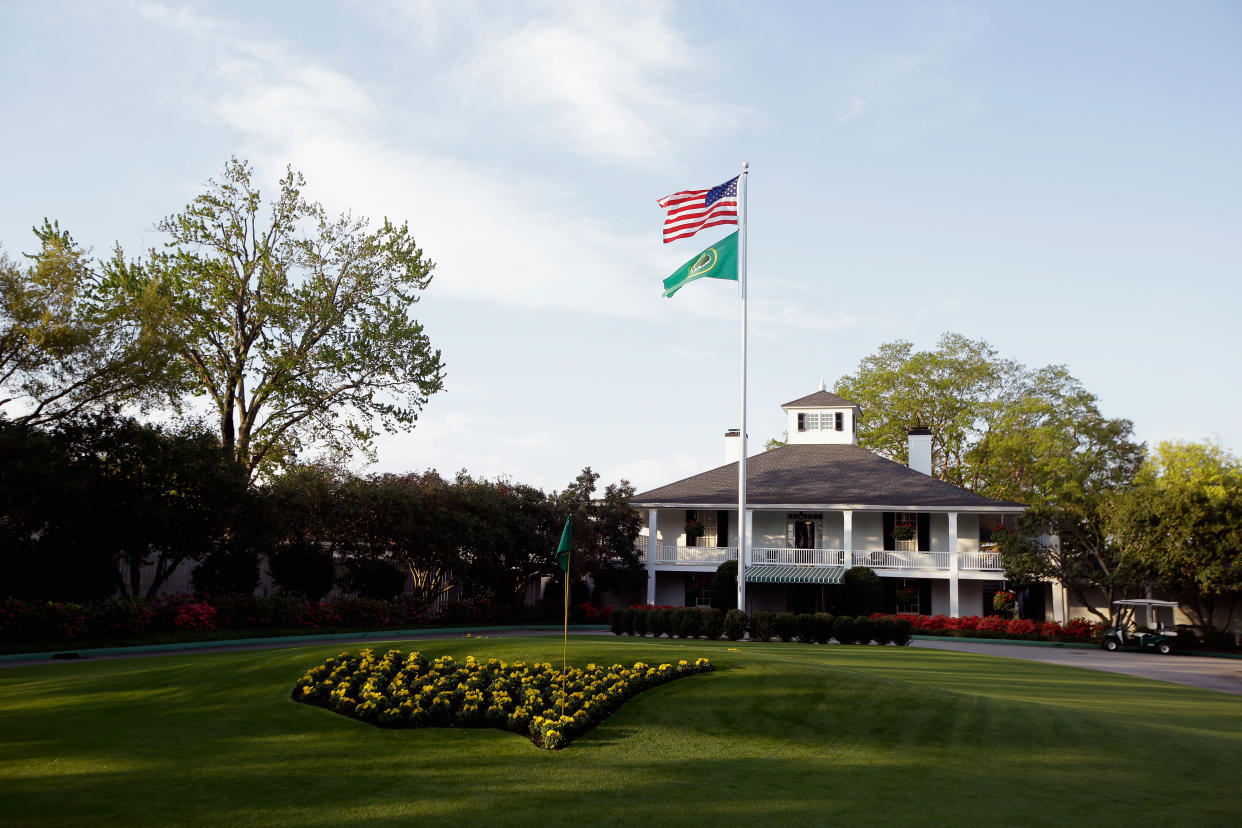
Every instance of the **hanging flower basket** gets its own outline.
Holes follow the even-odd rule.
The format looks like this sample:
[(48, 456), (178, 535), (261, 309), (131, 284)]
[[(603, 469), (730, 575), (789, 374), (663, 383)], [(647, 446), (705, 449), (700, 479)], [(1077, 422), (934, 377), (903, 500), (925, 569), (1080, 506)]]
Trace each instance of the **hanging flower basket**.
[(1002, 590), (995, 593), (992, 600), (992, 607), (997, 613), (1011, 615), (1016, 608), (1016, 597), (1013, 591), (1006, 590)]
[(906, 541), (914, 539), (916, 531), (914, 525), (907, 523), (899, 523), (894, 525), (893, 534), (894, 541)]

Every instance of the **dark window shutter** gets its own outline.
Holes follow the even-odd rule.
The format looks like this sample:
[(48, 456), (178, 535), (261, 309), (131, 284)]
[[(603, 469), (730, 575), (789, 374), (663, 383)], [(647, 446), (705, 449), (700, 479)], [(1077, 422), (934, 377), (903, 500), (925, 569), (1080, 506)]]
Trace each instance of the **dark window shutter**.
[(918, 550), (923, 551), (930, 551), (930, 515), (925, 513), (919, 513), (917, 516), (917, 528)]
[(932, 615), (932, 584), (930, 579), (921, 579), (918, 581), (919, 601), (919, 606), (920, 614), (927, 615)]
[(717, 513), (717, 545), (720, 547), (727, 547), (730, 545), (728, 541), (729, 537), (728, 528), (729, 530), (729, 511), (720, 509)]
[(895, 549), (894, 537), (893, 536), (895, 521), (895, 515), (891, 512), (883, 512), (883, 549), (890, 551)]
[(797, 416), (797, 430), (801, 432), (806, 430), (805, 419), (805, 414), (799, 413)]
[(843, 430), (843, 412), (835, 412), (835, 430), (839, 432)]

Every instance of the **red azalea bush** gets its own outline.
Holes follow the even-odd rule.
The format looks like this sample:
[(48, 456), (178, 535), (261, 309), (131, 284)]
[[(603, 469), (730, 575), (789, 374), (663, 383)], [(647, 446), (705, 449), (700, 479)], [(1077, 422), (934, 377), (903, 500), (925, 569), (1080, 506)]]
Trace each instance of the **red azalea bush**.
[(213, 630), (217, 629), (216, 619), (217, 609), (205, 600), (186, 603), (181, 605), (174, 618), (174, 624), (177, 628), (189, 630)]
[(183, 631), (246, 630), (292, 630), (409, 628), (427, 624), (492, 623), (507, 619), (506, 609), (486, 601), (459, 601), (446, 603), (434, 617), (423, 602), (405, 594), (390, 601), (344, 596), (313, 603), (291, 595), (205, 595), (173, 594), (151, 599), (113, 598), (84, 605), (54, 602), (36, 603), (12, 599), (0, 601), (0, 642), (113, 642), (140, 639), (147, 634)]
[[(1098, 639), (1104, 630), (1105, 624), (1077, 618), (1062, 625), (1055, 621), (1037, 622), (1025, 619), (1010, 619), (1003, 616), (968, 616), (956, 619), (943, 615), (930, 616), (902, 613), (894, 617), (909, 620), (915, 634), (975, 637), (991, 637), (1073, 642), (1090, 642)], [(872, 617), (882, 617), (878, 614)]]
[(587, 623), (608, 623), (611, 617), (613, 608), (610, 606), (606, 606), (601, 609), (595, 607), (588, 603), (582, 603), (578, 605), (574, 614), (578, 620)]

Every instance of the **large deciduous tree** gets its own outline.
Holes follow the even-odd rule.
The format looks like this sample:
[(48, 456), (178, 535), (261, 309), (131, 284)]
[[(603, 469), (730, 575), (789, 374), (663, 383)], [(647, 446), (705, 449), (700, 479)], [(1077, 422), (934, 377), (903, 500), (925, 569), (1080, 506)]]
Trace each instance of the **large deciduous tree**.
[[(1133, 485), (1118, 501), (1111, 527), (1127, 558), (1153, 586), (1183, 595), (1183, 603), (1197, 626), (1207, 633), (1219, 619), (1223, 630), (1228, 628), (1242, 592), (1242, 461), (1213, 443), (1162, 442), (1137, 475)], [(1216, 616), (1223, 609), (1223, 620)]]
[(372, 231), (367, 220), (346, 214), (332, 219), (321, 205), (302, 197), (303, 177), (290, 169), (278, 183), (278, 193), (265, 212), (248, 163), (232, 158), (219, 181), (215, 180), (182, 211), (158, 223), (170, 239), (163, 250), (152, 250), (140, 261), (126, 261), (120, 249), (106, 265), (105, 292), (146, 334), (163, 336), (175, 358), (178, 381), (172, 393), (205, 395), (214, 407), (221, 440), (253, 476), (267, 465), (296, 455), (312, 441), (340, 454), (368, 450), (379, 429), (412, 428), (427, 399), (444, 385), (441, 357), (409, 310), (430, 282), (434, 264), (425, 258), (406, 226), (386, 221)]
[(624, 593), (634, 588), (643, 578), (635, 543), (642, 526), (642, 517), (629, 503), (635, 493), (633, 487), (628, 481), (607, 485), (602, 498), (594, 498), (599, 474), (586, 467), (564, 491), (552, 493), (551, 497), (560, 515), (572, 514), (574, 518), (570, 576), (575, 582), (584, 575), (589, 575), (598, 590), (614, 590)]
[(1133, 568), (1125, 566), (1108, 524), (1112, 496), (1131, 481), (1144, 456), (1145, 447), (1134, 440), (1130, 420), (1106, 417), (1099, 411), (1097, 398), (1061, 365), (1032, 369), (1014, 360), (1003, 358), (986, 342), (947, 332), (932, 351), (916, 351), (910, 342), (900, 341), (882, 345), (877, 353), (862, 360), (856, 373), (840, 379), (833, 390), (863, 406), (859, 444), (898, 462), (907, 462), (907, 428), (922, 424), (933, 431), (933, 476), (992, 497), (1019, 502), (1030, 507), (1021, 518), (1018, 532), (1000, 545), (1008, 579), (1025, 584), (1049, 578), (1059, 581), (1084, 605), (1095, 606), (1101, 593), (1109, 600), (1124, 596), (1133, 583)]

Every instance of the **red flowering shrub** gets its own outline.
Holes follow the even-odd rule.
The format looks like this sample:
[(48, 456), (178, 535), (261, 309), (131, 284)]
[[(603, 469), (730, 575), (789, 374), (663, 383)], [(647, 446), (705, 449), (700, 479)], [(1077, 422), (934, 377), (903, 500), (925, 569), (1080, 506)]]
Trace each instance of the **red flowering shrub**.
[(1059, 640), (1062, 633), (1061, 625), (1057, 622), (1053, 621), (1048, 621), (1040, 624), (1038, 630), (1038, 635), (1045, 640)]
[(979, 632), (992, 633), (1005, 633), (1010, 619), (997, 615), (982, 618), (976, 628)]
[(950, 628), (959, 631), (974, 631), (980, 628), (980, 624), (985, 620), (977, 615), (975, 615), (961, 617), (956, 619), (950, 619)]
[(607, 623), (610, 618), (612, 610), (612, 606), (607, 606), (601, 609), (595, 607), (585, 602), (578, 605), (574, 614), (578, 620), (588, 623)]
[(1065, 624), (1061, 631), (1062, 640), (1073, 641), (1090, 641), (1102, 634), (1105, 625), (1098, 622), (1094, 623), (1086, 619), (1080, 618), (1074, 618)]
[(1034, 621), (1027, 619), (1015, 619), (1009, 621), (1006, 625), (1005, 630), (1006, 634), (1019, 636), (1024, 638), (1034, 636), (1038, 628)]
[(341, 617), (332, 603), (324, 601), (311, 603), (304, 607), (300, 620), (298, 625), (312, 629), (318, 629), (322, 627), (333, 627), (341, 625)]
[(216, 615), (216, 608), (205, 600), (183, 603), (177, 611), (174, 620), (174, 624), (178, 629), (193, 630), (217, 630)]

